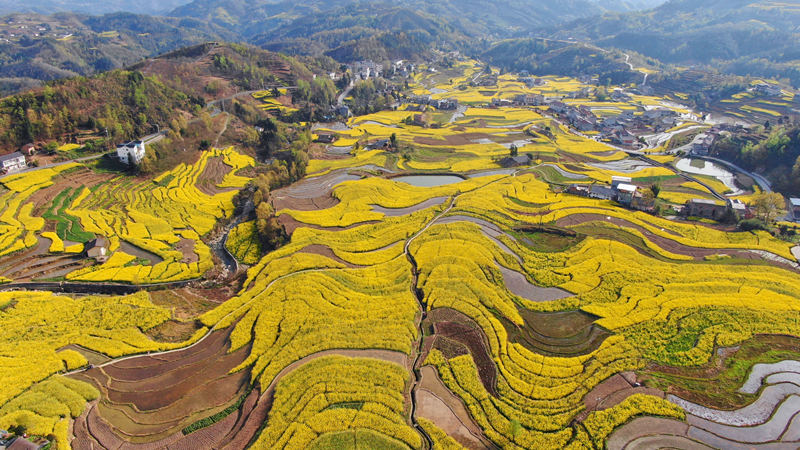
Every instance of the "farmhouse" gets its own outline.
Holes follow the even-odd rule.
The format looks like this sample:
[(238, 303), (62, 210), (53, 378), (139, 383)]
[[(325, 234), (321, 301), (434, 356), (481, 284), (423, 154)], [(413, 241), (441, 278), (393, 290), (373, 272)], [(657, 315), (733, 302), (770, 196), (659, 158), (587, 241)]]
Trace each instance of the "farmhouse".
[(539, 94), (520, 94), (515, 97), (515, 103), (526, 106), (536, 106), (543, 105), (545, 100), (543, 95)]
[(507, 157), (500, 160), (498, 164), (503, 167), (506, 168), (522, 166), (530, 164), (531, 160), (531, 157), (527, 155), (517, 155), (519, 156)]
[(0, 156), (0, 173), (14, 173), (26, 169), (27, 165), (25, 157), (21, 152), (16, 152), (6, 155)]
[(97, 237), (97, 238), (86, 243), (85, 247), (85, 251), (86, 257), (95, 259), (98, 262), (102, 263), (107, 261), (109, 257), (108, 246), (107, 240), (103, 237)]
[(691, 199), (686, 204), (685, 213), (687, 216), (704, 218), (716, 220), (722, 218), (728, 208), (728, 206), (724, 204), (720, 204), (713, 200), (703, 199)]
[(632, 184), (632, 179), (631, 177), (619, 176), (612, 176), (612, 182), (611, 184), (612, 188), (616, 189), (620, 184)]
[(320, 143), (326, 143), (328, 144), (333, 143), (336, 138), (335, 134), (329, 133), (318, 133), (316, 141)]
[(143, 141), (139, 140), (140, 141), (132, 141), (121, 144), (117, 146), (117, 156), (122, 163), (134, 165), (138, 165), (145, 158), (145, 145)]
[(630, 184), (624, 183), (620, 183), (615, 187), (617, 194), (617, 201), (622, 204), (627, 206), (631, 205), (636, 195), (637, 191), (637, 186)]
[(752, 214), (745, 203), (739, 199), (728, 199), (728, 205), (731, 209), (738, 219), (747, 219), (752, 217)]
[(20, 152), (24, 155), (28, 156), (32, 156), (36, 153), (36, 148), (35, 144), (31, 143), (29, 143), (24, 145), (20, 148)]
[(778, 96), (782, 95), (782, 90), (779, 86), (775, 85), (762, 83), (754, 87), (754, 92), (765, 96)]
[(792, 207), (793, 218), (794, 217), (796, 221), (800, 220), (800, 198), (790, 198), (789, 200)]

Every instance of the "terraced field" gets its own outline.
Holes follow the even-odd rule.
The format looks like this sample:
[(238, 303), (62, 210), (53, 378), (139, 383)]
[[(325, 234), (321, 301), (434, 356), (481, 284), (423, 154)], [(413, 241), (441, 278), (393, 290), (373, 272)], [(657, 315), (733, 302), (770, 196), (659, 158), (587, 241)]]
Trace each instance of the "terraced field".
[[(521, 107), (487, 108), (486, 99), (535, 92), (507, 75), (500, 78), (496, 89), (457, 88), (476, 72), (466, 64), (462, 78), (442, 84), (419, 73), (412, 90), (441, 97), (456, 96), (469, 107), (429, 129), (405, 123), (410, 111), (386, 111), (353, 119), (337, 129), (335, 147), (358, 144), (361, 149), (312, 160), (304, 180), (271, 193), (270, 201), (291, 239), (282, 247), (264, 255), (251, 217), (232, 228), (226, 247), (249, 267), (232, 299), (222, 287), (116, 297), (70, 297), (41, 293), (0, 293), (0, 327), (12, 332), (0, 338), (0, 359), (18, 363), (0, 371), (0, 379), (11, 387), (0, 398), (0, 428), (22, 422), (37, 434), (55, 436), (58, 448), (490, 448), (736, 448), (763, 444), (796, 446), (800, 364), (791, 347), (758, 359), (736, 351), (773, 335), (800, 336), (800, 281), (791, 245), (763, 231), (735, 232), (716, 225), (675, 220), (627, 209), (614, 202), (569, 195), (553, 184), (607, 182), (615, 175), (628, 175), (642, 187), (660, 179), (674, 198), (706, 192), (663, 167), (641, 162), (554, 122), (546, 111)], [(110, 260), (63, 274), (67, 281), (147, 283), (194, 279), (214, 266), (207, 240), (220, 219), (231, 217), (235, 192), (249, 181), (236, 172), (257, 163), (230, 149), (205, 152), (199, 161), (150, 179), (99, 177), (91, 186), (40, 193), (66, 174), (43, 172), (34, 180), (2, 179), (8, 204), (1, 216), (12, 256), (0, 261), (0, 274), (13, 280), (55, 275), (73, 255), (66, 251), (88, 233), (109, 238)], [(727, 374), (749, 374), (736, 395), (708, 389), (723, 364)], [(573, 93), (582, 87), (575, 79), (549, 77), (539, 91)], [(509, 155), (512, 143), (533, 156), (525, 167), (501, 168), (498, 159)], [(628, 103), (591, 102), (593, 107), (637, 111), (660, 100), (640, 97)], [(395, 133), (401, 148), (366, 149), (361, 145)], [(27, 199), (37, 193), (53, 205), (44, 208)], [(23, 262), (40, 258), (41, 276)], [(737, 400), (731, 409), (714, 402), (722, 398)]]

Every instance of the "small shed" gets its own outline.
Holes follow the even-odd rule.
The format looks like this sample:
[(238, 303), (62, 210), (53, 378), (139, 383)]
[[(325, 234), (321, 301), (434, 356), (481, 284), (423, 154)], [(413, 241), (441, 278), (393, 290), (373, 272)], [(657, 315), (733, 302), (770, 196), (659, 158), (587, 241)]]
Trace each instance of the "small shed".
[(35, 144), (31, 143), (30, 143), (23, 145), (20, 149), (20, 151), (23, 155), (30, 156), (34, 155), (36, 152), (36, 148)]
[(104, 237), (97, 237), (97, 238), (86, 243), (85, 248), (85, 253), (88, 258), (92, 258), (101, 263), (106, 262), (110, 255), (108, 249), (108, 240)]

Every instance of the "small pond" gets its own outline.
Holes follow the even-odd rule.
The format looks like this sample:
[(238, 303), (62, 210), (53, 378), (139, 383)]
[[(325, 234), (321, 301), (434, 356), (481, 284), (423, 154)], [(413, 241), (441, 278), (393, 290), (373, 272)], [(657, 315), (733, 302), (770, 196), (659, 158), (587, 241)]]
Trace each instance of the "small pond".
[(463, 178), (453, 175), (407, 175), (393, 178), (393, 181), (401, 182), (420, 187), (434, 187), (458, 183), (464, 181)]

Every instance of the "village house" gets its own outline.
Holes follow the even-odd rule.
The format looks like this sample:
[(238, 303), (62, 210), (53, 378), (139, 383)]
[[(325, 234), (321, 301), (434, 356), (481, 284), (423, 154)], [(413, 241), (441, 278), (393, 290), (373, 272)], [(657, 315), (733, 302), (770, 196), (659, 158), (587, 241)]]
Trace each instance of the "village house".
[(631, 206), (633, 201), (636, 196), (638, 187), (634, 185), (625, 183), (619, 183), (615, 188), (617, 195), (617, 201), (621, 204), (627, 206)]
[(25, 156), (20, 152), (16, 152), (9, 154), (0, 156), (0, 173), (4, 173), (9, 174), (18, 172), (27, 168), (27, 164)]
[(30, 143), (23, 145), (20, 149), (20, 151), (23, 155), (28, 156), (33, 156), (36, 152), (36, 148), (35, 144), (31, 143)]
[(102, 263), (106, 262), (110, 256), (108, 250), (108, 244), (106, 238), (102, 237), (98, 237), (95, 239), (90, 241), (85, 244), (85, 253), (87, 258), (94, 258), (97, 262)]
[(423, 127), (427, 127), (427, 122), (424, 114), (413, 114), (411, 123), (416, 126)]
[(355, 78), (359, 78), (365, 80), (371, 78), (377, 78), (382, 76), (383, 72), (383, 65), (368, 60), (366, 61), (359, 61), (350, 65), (350, 69)]
[(367, 143), (366, 149), (369, 150), (384, 149), (388, 149), (390, 144), (388, 139), (381, 139), (368, 144)]
[(145, 156), (145, 145), (143, 141), (140, 140), (136, 141), (132, 141), (124, 143), (118, 145), (116, 151), (119, 159), (123, 164), (137, 165), (141, 163)]
[(771, 84), (762, 83), (757, 85), (753, 88), (754, 92), (761, 95), (774, 97), (775, 96), (782, 96), (782, 90), (779, 86)]
[(616, 189), (620, 184), (632, 184), (632, 179), (631, 177), (619, 176), (612, 176), (612, 182), (611, 184), (612, 188)]
[(435, 104), (433, 106), (440, 110), (456, 110), (459, 105), (458, 101), (455, 99), (443, 99), (441, 100), (435, 101)]
[(695, 137), (691, 144), (691, 153), (699, 155), (707, 155), (714, 143), (717, 137), (714, 133), (709, 132), (707, 133), (701, 133)]
[(728, 199), (728, 206), (733, 212), (739, 220), (744, 219), (748, 219), (753, 217), (752, 213), (747, 206), (742, 200), (738, 199)]
[(514, 102), (519, 105), (524, 106), (539, 106), (544, 104), (544, 96), (540, 94), (520, 94), (515, 97)]
[(336, 138), (335, 134), (329, 133), (318, 133), (317, 136), (316, 142), (321, 143), (330, 144), (334, 142)]
[(624, 130), (618, 132), (613, 135), (612, 140), (619, 145), (630, 147), (635, 147), (638, 142), (638, 138), (627, 130), (623, 129)]
[(800, 221), (800, 198), (791, 198), (789, 199), (792, 209), (792, 213), (795, 220), (796, 221)]
[(612, 188), (608, 186), (604, 185), (593, 184), (589, 189), (588, 194), (589, 197), (592, 198), (604, 200), (612, 200), (616, 199), (616, 191)]
[(352, 115), (350, 109), (347, 105), (342, 105), (337, 107), (335, 111), (337, 115), (347, 118), (348, 118)]
[(501, 167), (506, 168), (516, 167), (529, 165), (531, 161), (531, 157), (528, 155), (519, 155), (517, 156), (511, 156), (501, 159), (498, 163)]
[(692, 199), (687, 202), (684, 212), (686, 216), (704, 218), (715, 220), (721, 219), (725, 214), (728, 209), (728, 205), (718, 203), (717, 201), (706, 199)]

